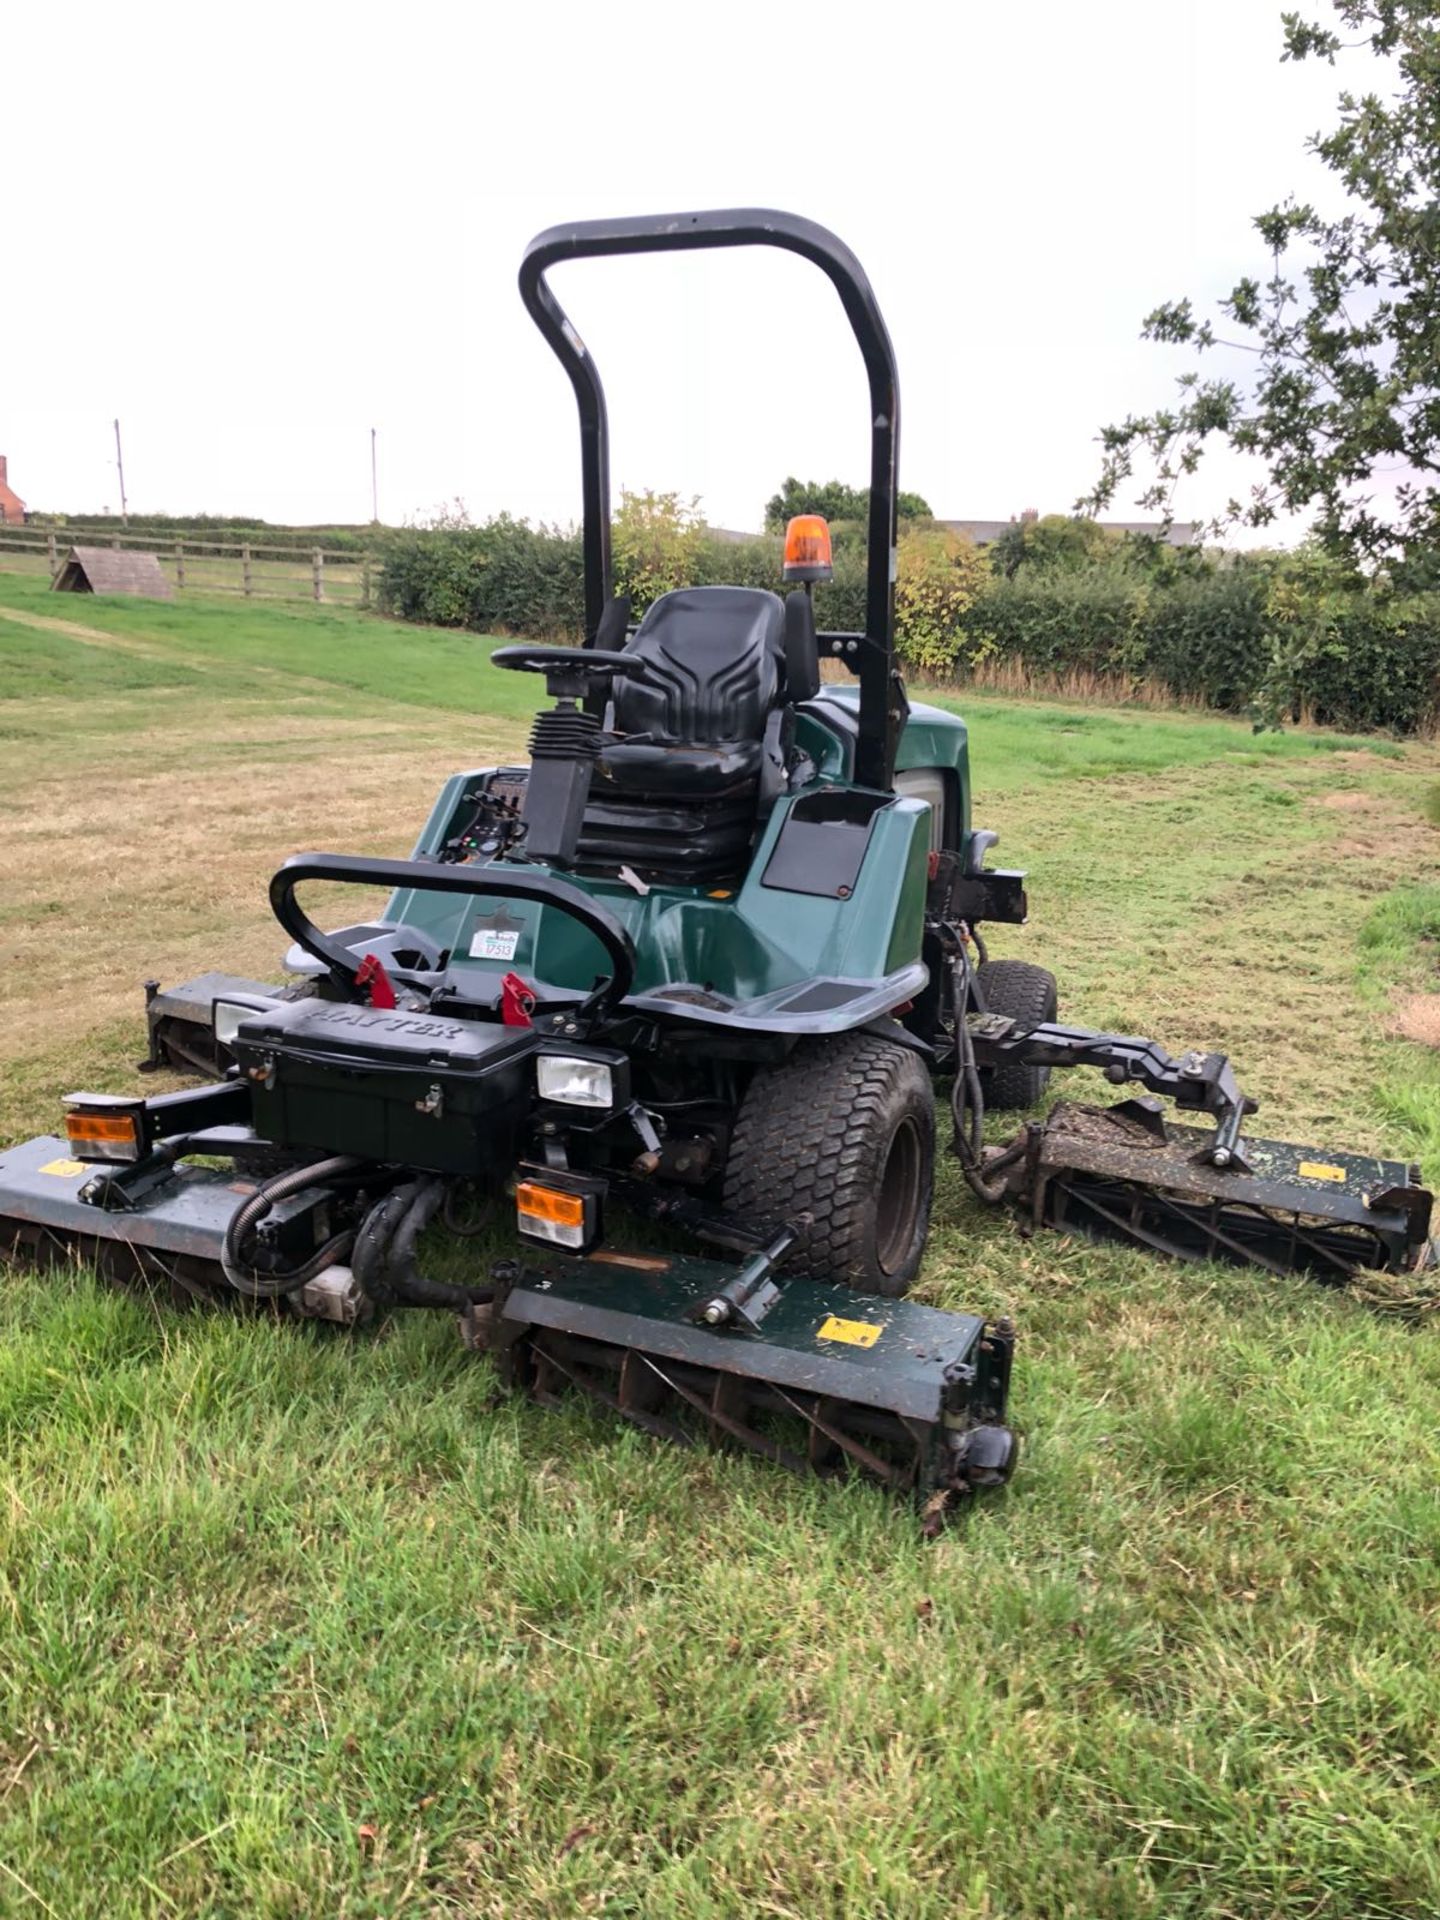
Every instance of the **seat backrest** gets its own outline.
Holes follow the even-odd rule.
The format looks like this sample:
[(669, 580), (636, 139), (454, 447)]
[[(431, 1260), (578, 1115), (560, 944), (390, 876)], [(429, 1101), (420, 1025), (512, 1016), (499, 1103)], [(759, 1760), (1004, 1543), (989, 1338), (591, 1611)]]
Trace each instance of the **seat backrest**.
[(613, 691), (615, 730), (679, 744), (757, 741), (764, 736), (768, 716), (781, 698), (785, 679), (784, 614), (780, 597), (766, 590), (709, 585), (668, 592), (650, 606), (626, 650), (641, 655), (649, 669), (645, 678), (617, 680)]

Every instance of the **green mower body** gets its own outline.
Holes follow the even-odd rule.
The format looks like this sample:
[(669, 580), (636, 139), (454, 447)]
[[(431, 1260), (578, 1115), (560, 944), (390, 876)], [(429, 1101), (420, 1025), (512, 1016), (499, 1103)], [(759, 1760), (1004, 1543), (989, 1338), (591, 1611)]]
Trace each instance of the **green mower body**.
[[(970, 841), (968, 735), (961, 717), (927, 705), (911, 709), (899, 744), (895, 791), (877, 795), (855, 784), (845, 723), (852, 724), (857, 701), (851, 689), (827, 687), (800, 719), (797, 735), (816, 769), (808, 783), (778, 800), (756, 839), (747, 870), (735, 885), (712, 886), (571, 869), (562, 876), (604, 904), (629, 931), (638, 960), (629, 1002), (647, 1012), (740, 1031), (821, 1035), (860, 1026), (923, 992), (922, 953), (931, 852), (947, 848), (962, 861)], [(383, 920), (427, 934), (474, 995), (497, 997), (506, 972), (522, 974), (541, 995), (588, 992), (606, 959), (593, 937), (562, 911), (501, 896), (464, 902), (414, 886), (391, 896)], [(417, 863), (440, 859), (460, 835), (475, 793), (489, 780), (526, 777), (523, 769), (479, 769), (448, 780), (412, 853)]]

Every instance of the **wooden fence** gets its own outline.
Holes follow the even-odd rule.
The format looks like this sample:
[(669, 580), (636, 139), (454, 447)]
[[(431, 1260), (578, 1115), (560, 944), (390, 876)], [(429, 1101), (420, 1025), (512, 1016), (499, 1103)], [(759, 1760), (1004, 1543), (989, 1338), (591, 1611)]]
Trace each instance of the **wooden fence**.
[(210, 594), (238, 594), (248, 598), (342, 604), (366, 608), (372, 607), (379, 566), (373, 555), (309, 545), (262, 541), (229, 541), (202, 535), (180, 537), (85, 528), (53, 529), (35, 526), (0, 527), (0, 571), (47, 575), (53, 581), (73, 546), (102, 547), (156, 554), (177, 591)]

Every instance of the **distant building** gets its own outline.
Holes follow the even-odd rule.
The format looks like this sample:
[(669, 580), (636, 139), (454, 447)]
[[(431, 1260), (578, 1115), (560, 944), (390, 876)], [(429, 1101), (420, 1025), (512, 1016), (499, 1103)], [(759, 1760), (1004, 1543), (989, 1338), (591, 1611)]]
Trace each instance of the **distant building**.
[(24, 525), (26, 518), (25, 504), (8, 485), (8, 457), (0, 454), (0, 525)]
[[(1203, 529), (1199, 523), (1172, 523), (1166, 530), (1159, 521), (1142, 523), (1098, 521), (1097, 525), (1106, 532), (1123, 535), (1161, 539), (1171, 547), (1185, 547), (1198, 544)], [(1003, 520), (959, 519), (938, 520), (937, 524), (953, 531), (982, 547), (992, 543), (1013, 526), (1040, 517), (1028, 508), (1023, 514)], [(721, 543), (741, 544), (763, 537), (756, 533), (710, 526), (706, 529), (710, 537)]]
[[(1161, 522), (1139, 523), (1096, 521), (1099, 528), (1114, 534), (1161, 539), (1173, 548), (1195, 545), (1201, 536), (1201, 526), (1195, 523), (1172, 523), (1167, 529)], [(950, 519), (938, 523), (959, 534), (968, 537), (978, 547), (992, 543), (1016, 524), (1039, 517), (1028, 511), (1006, 520)]]

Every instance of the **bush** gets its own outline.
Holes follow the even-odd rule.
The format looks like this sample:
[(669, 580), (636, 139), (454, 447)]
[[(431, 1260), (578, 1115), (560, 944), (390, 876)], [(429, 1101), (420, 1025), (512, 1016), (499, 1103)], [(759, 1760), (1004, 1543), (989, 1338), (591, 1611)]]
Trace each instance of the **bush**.
[(1440, 606), (1435, 595), (1406, 599), (1355, 588), (1308, 593), (1293, 577), (1282, 576), (1273, 581), (1267, 601), (1268, 658), (1255, 703), (1260, 719), (1272, 723), (1303, 712), (1322, 724), (1351, 728), (1412, 731), (1440, 717)]
[(1241, 711), (1251, 704), (1265, 676), (1268, 654), (1265, 616), (1270, 576), (1260, 564), (1212, 566), (1197, 576), (1176, 580), (1153, 595), (1146, 659), (1147, 672), (1181, 698), (1198, 700), (1223, 709)]
[(622, 490), (620, 504), (612, 519), (612, 567), (616, 594), (630, 597), (633, 613), (640, 616), (662, 594), (697, 582), (698, 560), (705, 533), (696, 501), (683, 502), (676, 493), (632, 493)]
[(1264, 725), (1305, 715), (1330, 726), (1410, 732), (1440, 719), (1440, 596), (1400, 599), (1381, 586), (1336, 576), (1303, 551), (1299, 555), (1235, 557), (1149, 578), (1119, 557), (1089, 570), (1046, 571), (1026, 568), (993, 580), (967, 616), (959, 659), (973, 670), (1004, 662), (1022, 679), (1067, 681), (1079, 676), (1134, 686), (1150, 681), (1179, 698), (1252, 714)]
[(480, 527), (404, 531), (388, 535), (383, 543), (379, 595), (382, 608), (398, 617), (443, 626), (462, 626), (481, 631), (502, 631), (542, 638), (579, 638), (583, 628), (583, 561), (579, 534), (530, 525), (503, 516)]
[[(840, 522), (865, 523), (869, 509), (869, 489), (854, 487), (842, 481), (803, 482), (789, 475), (780, 490), (765, 504), (764, 525), (768, 532), (783, 532), (789, 519), (800, 514), (821, 514), (835, 527)], [(931, 508), (921, 495), (901, 490), (897, 498), (897, 514), (901, 521), (927, 520), (933, 517)]]
[(359, 556), (373, 550), (382, 534), (376, 529), (364, 526), (270, 524), (247, 516), (132, 514), (123, 523), (118, 515), (31, 512), (28, 523), (33, 529), (71, 536), (88, 533), (98, 537), (109, 533), (184, 541), (187, 551), (202, 554), (221, 546), (231, 548), (249, 542), (259, 555), (267, 545), (289, 549), (321, 547), (331, 554), (345, 552)]
[(961, 658), (972, 668), (997, 659), (1023, 668), (1028, 674), (1061, 678), (1077, 675), (1137, 681), (1145, 676), (1151, 591), (1147, 584), (1118, 569), (1098, 569), (1092, 572), (1020, 573), (992, 579), (966, 619)]
[(947, 529), (933, 528), (906, 533), (899, 541), (897, 558), (896, 619), (897, 645), (902, 658), (924, 672), (943, 675), (953, 671), (963, 643), (963, 621), (977, 599), (990, 569), (986, 560), (972, 542)]
[[(1059, 528), (1064, 564), (1021, 564), (1012, 575), (992, 573), (990, 558), (941, 527), (912, 527), (900, 539), (896, 641), (910, 667), (932, 676), (987, 676), (1012, 685), (1101, 686), (1108, 694), (1155, 686), (1177, 697), (1274, 721), (1304, 713), (1327, 725), (1408, 732), (1440, 720), (1440, 595), (1405, 598), (1345, 575), (1312, 554), (1167, 557), (1127, 543), (1110, 544), (1087, 563)], [(388, 534), (382, 544), (381, 605), (401, 618), (544, 638), (579, 638), (583, 624), (583, 566), (580, 535), (503, 518), (472, 528), (457, 513), (445, 527)], [(742, 541), (720, 540), (674, 494), (623, 495), (613, 530), (617, 585), (641, 612), (659, 593), (683, 584), (733, 584), (782, 591), (782, 551), (778, 535)], [(821, 629), (861, 632), (866, 618), (864, 528), (840, 521), (834, 527), (834, 579), (815, 590)]]
[(1122, 536), (1101, 527), (1095, 520), (1076, 516), (1048, 515), (1043, 517), (1029, 513), (1005, 527), (987, 550), (993, 571), (1010, 579), (1024, 568), (1048, 573), (1084, 569), (1101, 563), (1120, 546)]

